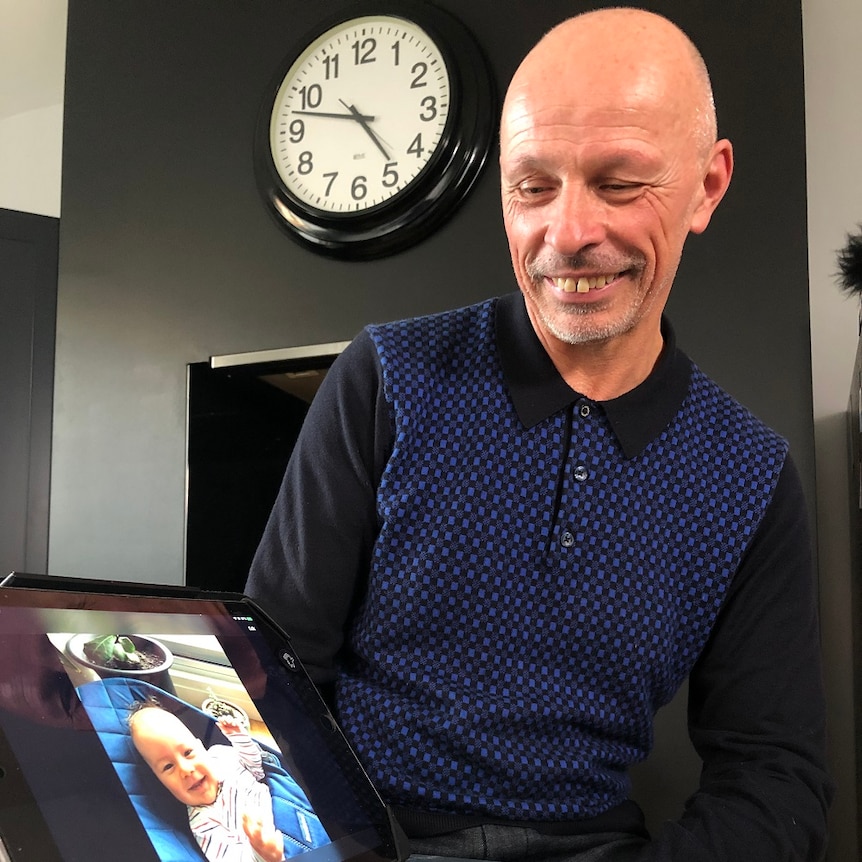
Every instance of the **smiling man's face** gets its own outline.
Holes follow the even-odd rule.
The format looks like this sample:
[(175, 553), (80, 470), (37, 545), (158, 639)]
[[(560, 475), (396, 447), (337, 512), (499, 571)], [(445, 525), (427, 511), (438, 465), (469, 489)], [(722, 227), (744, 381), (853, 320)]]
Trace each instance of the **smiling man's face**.
[(574, 345), (603, 341), (642, 330), (654, 337), (675, 275), (687, 234), (704, 230), (730, 179), (731, 155), (728, 141), (715, 143), (711, 97), (705, 72), (699, 74), (693, 50), (683, 35), (662, 18), (633, 10), (607, 10), (574, 18), (557, 28), (529, 55), (513, 79), (504, 106), (501, 125), (501, 186), (504, 220), (515, 273), (540, 338)]

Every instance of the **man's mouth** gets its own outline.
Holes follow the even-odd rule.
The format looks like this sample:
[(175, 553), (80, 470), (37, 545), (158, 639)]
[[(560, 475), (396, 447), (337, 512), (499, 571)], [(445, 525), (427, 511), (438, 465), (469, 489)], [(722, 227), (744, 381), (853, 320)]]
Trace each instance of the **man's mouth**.
[(608, 284), (617, 279), (622, 273), (614, 273), (607, 275), (602, 275), (591, 277), (586, 277), (572, 278), (568, 277), (562, 278), (552, 278), (551, 280), (555, 287), (567, 293), (575, 292), (582, 293), (587, 293), (591, 290), (604, 288)]

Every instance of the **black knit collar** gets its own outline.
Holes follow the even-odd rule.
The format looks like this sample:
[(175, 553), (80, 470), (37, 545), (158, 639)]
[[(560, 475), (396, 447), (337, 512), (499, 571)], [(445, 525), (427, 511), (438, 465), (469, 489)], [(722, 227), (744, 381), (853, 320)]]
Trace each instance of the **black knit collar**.
[[(496, 333), (497, 345), (506, 381), (518, 415), (525, 427), (531, 427), (584, 397), (568, 386), (556, 369), (534, 331), (521, 294), (513, 293), (499, 298), (496, 305)], [(635, 457), (667, 426), (678, 411), (688, 391), (691, 372), (691, 362), (676, 346), (675, 336), (669, 321), (662, 317), (664, 348), (655, 369), (645, 381), (631, 391), (611, 400), (599, 402), (627, 458)]]

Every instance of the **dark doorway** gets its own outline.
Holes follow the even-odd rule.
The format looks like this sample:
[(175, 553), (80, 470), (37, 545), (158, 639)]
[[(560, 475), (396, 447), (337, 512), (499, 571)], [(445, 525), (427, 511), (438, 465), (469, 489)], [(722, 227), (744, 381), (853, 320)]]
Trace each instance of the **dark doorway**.
[(307, 410), (325, 374), (344, 344), (337, 343), (221, 357), (189, 365), (189, 398), (187, 464), (188, 471), (185, 568), (186, 584), (211, 590), (242, 592), (250, 565)]

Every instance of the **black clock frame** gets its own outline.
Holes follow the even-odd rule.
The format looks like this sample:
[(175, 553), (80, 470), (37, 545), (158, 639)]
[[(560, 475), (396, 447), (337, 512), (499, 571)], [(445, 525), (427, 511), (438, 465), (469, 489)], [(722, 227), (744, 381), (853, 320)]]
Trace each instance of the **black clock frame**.
[[(483, 171), (496, 135), (498, 124), (497, 90), (491, 69), (475, 37), (460, 20), (436, 6), (412, 0), (367, 0), (347, 7), (305, 36), (285, 59), (270, 84), (259, 112), (254, 139), (254, 167), (257, 184), (271, 214), (292, 239), (316, 252), (339, 259), (366, 260), (394, 254), (416, 244), (442, 225), (463, 201)], [(330, 29), (349, 20), (367, 15), (389, 15), (409, 20), (425, 30), (439, 48), (449, 71), (451, 90), (449, 114), (439, 144), (432, 158), (409, 185), (385, 202), (358, 213), (329, 213), (309, 206), (294, 196), (284, 185), (275, 166), (270, 149), (270, 121), (278, 91), (287, 72), (309, 44)]]

